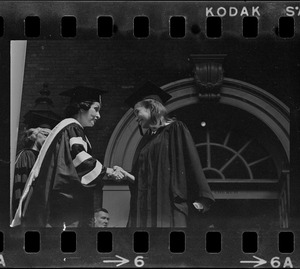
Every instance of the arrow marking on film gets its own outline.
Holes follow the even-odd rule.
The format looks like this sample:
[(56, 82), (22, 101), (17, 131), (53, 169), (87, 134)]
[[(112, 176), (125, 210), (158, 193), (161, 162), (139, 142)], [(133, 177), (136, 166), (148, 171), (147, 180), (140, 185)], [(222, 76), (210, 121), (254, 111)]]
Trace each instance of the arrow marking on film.
[(129, 260), (120, 256), (116, 255), (114, 256), (118, 258), (118, 260), (103, 260), (104, 263), (119, 263), (116, 265), (117, 267), (125, 264), (129, 262)]
[(257, 260), (251, 261), (240, 261), (240, 263), (252, 263), (257, 264), (252, 267), (257, 267), (267, 263), (267, 261), (265, 261), (265, 260), (255, 256), (252, 257), (256, 259)]

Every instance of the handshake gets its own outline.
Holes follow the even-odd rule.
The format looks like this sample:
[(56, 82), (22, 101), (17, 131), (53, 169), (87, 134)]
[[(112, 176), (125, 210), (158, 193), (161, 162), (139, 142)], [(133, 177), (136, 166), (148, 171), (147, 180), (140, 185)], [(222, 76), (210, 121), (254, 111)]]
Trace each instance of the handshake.
[(123, 180), (129, 180), (133, 182), (135, 179), (135, 177), (126, 171), (122, 168), (118, 166), (113, 166), (113, 168), (107, 168), (107, 177), (112, 179), (118, 182), (121, 182)]

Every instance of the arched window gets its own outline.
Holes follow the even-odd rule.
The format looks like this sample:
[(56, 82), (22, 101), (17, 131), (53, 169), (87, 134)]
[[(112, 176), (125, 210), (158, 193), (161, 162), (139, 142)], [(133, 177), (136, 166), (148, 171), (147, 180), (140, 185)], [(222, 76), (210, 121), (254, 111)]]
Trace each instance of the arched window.
[[(250, 225), (258, 223), (264, 220), (266, 224), (272, 221), (284, 228), (288, 228), (289, 202), (289, 154), (290, 150), (289, 125), (289, 108), (271, 94), (253, 85), (241, 81), (224, 78), (218, 103), (210, 102), (204, 102), (200, 99), (192, 78), (173, 82), (162, 87), (166, 91), (173, 97), (165, 104), (171, 116), (175, 116), (187, 125), (195, 141), (204, 170), (216, 199), (224, 201), (219, 203), (213, 218), (221, 218), (220, 223), (230, 219), (239, 222)], [(108, 145), (105, 156), (104, 164), (108, 166), (119, 165), (130, 171), (134, 155), (141, 138), (132, 110), (130, 108), (115, 128)], [(105, 203), (127, 205), (127, 209), (122, 209), (124, 222), (126, 222), (126, 215), (129, 210), (129, 191), (127, 186), (104, 186), (104, 202), (106, 209), (111, 205)], [(114, 191), (122, 192), (124, 196), (122, 202), (110, 201)], [(260, 208), (261, 216), (257, 215), (255, 208)], [(248, 218), (252, 218), (251, 224)]]
[(205, 174), (209, 181), (214, 182), (251, 182), (255, 181), (260, 182), (265, 182), (278, 181), (282, 171), (285, 167), (287, 163), (282, 145), (278, 141), (273, 132), (264, 124), (255, 117), (243, 110), (226, 105), (221, 104), (203, 103), (197, 103), (179, 109), (172, 112), (172, 114), (185, 123), (188, 127), (194, 139)]

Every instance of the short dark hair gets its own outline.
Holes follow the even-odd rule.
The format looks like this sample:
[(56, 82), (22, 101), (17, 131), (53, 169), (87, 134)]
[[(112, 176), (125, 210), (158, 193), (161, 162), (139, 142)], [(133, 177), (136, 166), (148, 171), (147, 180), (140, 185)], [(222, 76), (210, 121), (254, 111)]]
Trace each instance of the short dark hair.
[(94, 210), (96, 211), (94, 212), (98, 212), (102, 211), (108, 214), (109, 214), (108, 210), (104, 208), (98, 208)]
[(67, 106), (65, 110), (65, 115), (68, 119), (68, 117), (72, 117), (77, 114), (80, 110), (81, 109), (85, 110), (85, 111), (89, 110), (94, 102), (95, 101), (84, 101), (84, 102), (77, 103), (79, 102), (74, 102)]

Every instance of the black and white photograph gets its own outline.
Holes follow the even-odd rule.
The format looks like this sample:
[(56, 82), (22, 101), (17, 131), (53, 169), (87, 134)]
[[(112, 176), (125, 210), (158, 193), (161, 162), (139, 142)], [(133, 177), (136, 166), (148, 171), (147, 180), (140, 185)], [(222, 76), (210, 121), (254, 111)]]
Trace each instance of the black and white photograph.
[[(159, 3), (96, 3), (85, 6), (79, 2), (68, 9), (62, 2), (53, 6), (69, 13), (63, 18), (75, 18), (77, 37), (55, 38), (46, 35), (42, 38), (17, 38), (1, 43), (9, 54), (9, 65), (4, 67), (9, 74), (9, 114), (3, 116), (5, 131), (10, 136), (1, 142), (11, 144), (0, 165), (9, 171), (9, 177), (2, 178), (6, 201), (1, 210), (4, 244), (0, 264), (12, 267), (26, 266), (141, 267), (274, 267), (295, 268), (300, 265), (298, 236), (299, 232), (299, 95), (300, 60), (299, 53), (299, 20), (295, 4), (223, 2)], [(13, 250), (17, 242), (22, 242), (27, 231), (39, 231), (38, 241), (41, 245), (39, 253), (17, 257), (22, 250), (22, 245)], [(65, 254), (60, 243), (51, 244), (63, 234), (75, 232), (75, 250)], [(278, 25), (280, 17), (294, 18), (295, 35), (284, 37)], [(293, 240), (293, 250), (282, 255), (277, 245), (281, 232), (286, 232)], [(101, 253), (101, 233), (113, 237), (112, 249)], [(255, 236), (257, 243), (249, 253), (241, 241), (248, 235)], [(256, 34), (242, 32), (249, 18), (256, 18)], [(146, 242), (146, 248), (134, 251), (139, 231)], [(173, 233), (180, 237), (175, 237), (175, 248), (168, 245)], [(69, 10), (85, 10), (72, 15)], [(215, 243), (206, 243), (210, 236)]]

